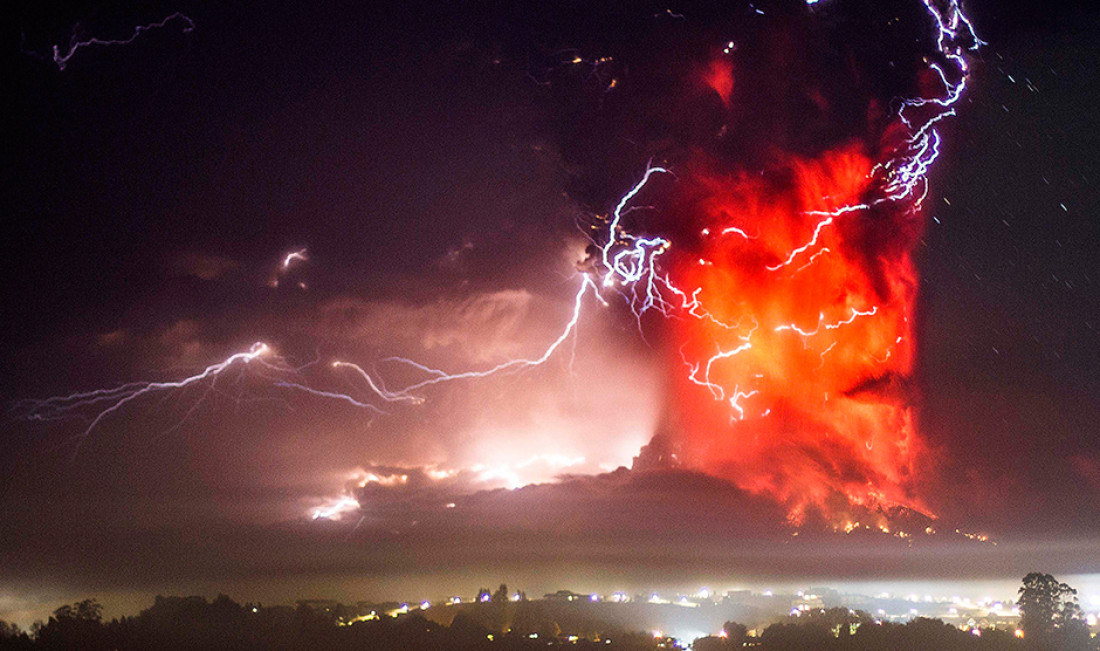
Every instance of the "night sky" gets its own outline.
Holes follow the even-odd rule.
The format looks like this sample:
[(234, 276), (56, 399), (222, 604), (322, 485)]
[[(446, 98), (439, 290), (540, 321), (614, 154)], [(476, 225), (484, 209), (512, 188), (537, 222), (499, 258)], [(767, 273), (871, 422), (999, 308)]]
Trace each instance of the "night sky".
[[(1028, 571), (1100, 574), (1100, 113), (1100, 11), (1077, 3), (969, 1), (965, 7), (986, 45), (974, 59), (971, 86), (943, 130), (944, 152), (933, 170), (916, 256), (919, 270), (914, 387), (918, 428), (930, 448), (926, 502), (948, 528), (991, 535), (997, 547), (948, 539), (910, 547), (894, 539), (821, 537), (794, 542), (780, 505), (695, 469), (627, 470), (662, 423), (668, 396), (667, 334), (658, 323), (642, 334), (624, 306), (583, 314), (575, 342), (534, 370), (432, 387), (423, 405), (386, 405), (386, 415), (276, 387), (259, 376), (242, 374), (193, 409), (201, 390), (137, 400), (81, 438), (89, 420), (27, 420), (26, 401), (144, 380), (175, 380), (265, 341), (331, 391), (349, 391), (349, 379), (321, 369), (340, 359), (393, 374), (391, 355), (456, 372), (542, 354), (570, 316), (593, 214), (606, 214), (656, 157), (676, 163), (711, 131), (721, 103), (676, 75), (732, 38), (755, 44), (772, 32), (756, 25), (808, 11), (799, 1), (719, 3), (400, 3), (380, 10), (312, 4), (86, 3), (58, 6), (19, 2), (4, 29), (3, 278), (0, 468), (0, 617), (18, 620), (56, 600), (95, 594), (122, 605), (158, 592), (237, 590), (239, 598), (411, 598), (472, 590), (480, 579), (584, 590), (721, 580), (1018, 578)], [(783, 46), (824, 52), (800, 67), (761, 63), (749, 85), (783, 75), (782, 89), (833, 83), (830, 66), (851, 55), (884, 100), (907, 90), (913, 71), (883, 59), (928, 37), (906, 23), (916, 1), (823, 0), (823, 35)], [(809, 154), (851, 135), (863, 122), (853, 113), (818, 123), (801, 116), (793, 94), (758, 95), (731, 128), (753, 136), (732, 140), (715, 158), (764, 159), (774, 145)], [(122, 46), (82, 48), (61, 71), (50, 60), (51, 45), (90, 37), (121, 38), (178, 11), (194, 21), (193, 31), (177, 19)], [(350, 490), (363, 508), (332, 522), (309, 515)], [(408, 476), (401, 487), (353, 486), (369, 473)], [(280, 270), (284, 255), (304, 247), (309, 258)], [(861, 31), (865, 13), (891, 37)]]

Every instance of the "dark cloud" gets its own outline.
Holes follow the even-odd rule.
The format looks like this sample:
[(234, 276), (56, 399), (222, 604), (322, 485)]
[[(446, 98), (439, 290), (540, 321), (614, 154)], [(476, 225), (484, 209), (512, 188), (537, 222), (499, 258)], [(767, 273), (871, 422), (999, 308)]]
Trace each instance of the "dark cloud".
[(177, 255), (170, 265), (170, 269), (175, 273), (192, 276), (207, 281), (218, 279), (239, 266), (238, 262), (226, 257), (195, 252), (188, 252)]

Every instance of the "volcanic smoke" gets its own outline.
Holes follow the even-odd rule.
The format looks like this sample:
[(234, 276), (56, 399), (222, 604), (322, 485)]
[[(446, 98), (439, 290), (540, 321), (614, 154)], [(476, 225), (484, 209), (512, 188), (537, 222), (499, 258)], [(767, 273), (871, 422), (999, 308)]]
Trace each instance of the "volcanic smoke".
[[(788, 507), (790, 521), (800, 525), (812, 511), (837, 527), (868, 510), (881, 516), (900, 508), (934, 517), (920, 492), (931, 476), (932, 456), (917, 430), (911, 381), (916, 347), (914, 322), (919, 282), (912, 252), (924, 229), (922, 203), (928, 190), (927, 172), (939, 155), (941, 139), (936, 127), (962, 95), (969, 71), (964, 53), (980, 44), (957, 2), (923, 2), (937, 52), (917, 75), (917, 99), (894, 99), (891, 110), (869, 92), (860, 107), (857, 134), (822, 140), (812, 125), (802, 127), (816, 146), (796, 148), (769, 141), (755, 155), (738, 160), (745, 143), (694, 148), (676, 171), (676, 208), (670, 209), (673, 235), (659, 242), (627, 236), (616, 211), (605, 250), (626, 248), (638, 263), (650, 266), (630, 290), (638, 314), (654, 308), (670, 317), (670, 366), (674, 378), (663, 432), (681, 463), (728, 479), (749, 492), (773, 496)], [(762, 94), (740, 90), (735, 43), (700, 68), (699, 80), (720, 98), (725, 122), (719, 135), (732, 138), (746, 130), (737, 114), (785, 110), (785, 106), (760, 106)], [(802, 89), (808, 116), (833, 113), (847, 88), (839, 90)], [(781, 84), (779, 71), (748, 70), (749, 79), (764, 77), (770, 85)], [(784, 35), (768, 37), (782, 44)]]

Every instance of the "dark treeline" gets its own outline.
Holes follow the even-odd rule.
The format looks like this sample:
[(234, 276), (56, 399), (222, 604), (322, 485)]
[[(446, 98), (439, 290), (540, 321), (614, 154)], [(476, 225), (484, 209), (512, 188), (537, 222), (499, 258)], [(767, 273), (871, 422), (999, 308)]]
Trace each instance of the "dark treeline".
[[(651, 635), (616, 633), (613, 642), (579, 639), (573, 642), (554, 629), (535, 639), (516, 631), (509, 634), (496, 633), (477, 622), (482, 616), (461, 613), (447, 626), (430, 621), (417, 612), (392, 617), (383, 615), (373, 620), (348, 622), (348, 607), (316, 608), (304, 603), (295, 608), (239, 604), (222, 594), (211, 602), (202, 597), (157, 597), (153, 605), (136, 616), (103, 621), (100, 604), (91, 599), (57, 609), (48, 621), (36, 623), (30, 632), (23, 632), (9, 624), (0, 622), (0, 649), (76, 649), (95, 651), (142, 649), (173, 650), (233, 649), (237, 650), (284, 649), (288, 650), (399, 649), (417, 650), (544, 649), (549, 645), (567, 645), (581, 649), (652, 649), (657, 647)], [(476, 604), (487, 614), (499, 604)]]
[[(0, 620), (0, 649), (165, 650), (341, 649), (474, 650), (541, 649), (564, 646), (576, 649), (605, 649), (646, 650), (673, 647), (673, 641), (584, 618), (567, 618), (549, 601), (511, 601), (504, 586), (494, 594), (483, 589), (478, 602), (445, 609), (454, 613), (447, 624), (429, 620), (420, 612), (407, 613), (397, 604), (345, 606), (331, 602), (304, 602), (295, 607), (240, 604), (221, 594), (211, 602), (202, 597), (157, 597), (153, 605), (136, 616), (104, 621), (100, 604), (91, 599), (58, 608), (46, 622), (37, 622), (29, 633)], [(1100, 651), (1100, 640), (1090, 637), (1073, 589), (1048, 575), (1033, 573), (1025, 577), (1020, 594), (1022, 640), (1015, 629), (982, 629), (979, 636), (935, 619), (917, 618), (903, 624), (877, 621), (865, 612), (839, 608), (807, 612), (767, 626), (758, 636), (750, 636), (746, 626), (727, 621), (722, 635), (694, 640), (695, 651), (725, 651), (750, 648), (761, 651)]]
[[(694, 651), (725, 651), (748, 648), (776, 651), (992, 651), (1008, 650), (1029, 651), (1093, 651), (1099, 649), (1098, 640), (1091, 638), (1076, 604), (1076, 592), (1047, 575), (1028, 574), (1020, 591), (1024, 638), (1018, 637), (1017, 629), (982, 628), (976, 636), (973, 631), (965, 631), (937, 619), (918, 617), (903, 624), (877, 621), (869, 613), (841, 608), (807, 612), (767, 627), (757, 639), (749, 638), (746, 626), (733, 622), (725, 623), (724, 636), (695, 640)], [(1036, 604), (1041, 604), (1042, 611), (1035, 610)]]
[[(1030, 651), (1053, 651), (1062, 647), (1028, 644), (1016, 637), (1015, 630), (986, 629), (978, 636), (936, 619), (919, 617), (903, 624), (875, 621), (868, 613), (839, 607), (813, 613), (808, 613), (768, 626), (757, 639), (749, 637), (744, 626), (731, 622), (724, 626), (725, 637), (712, 637), (695, 640), (694, 651), (727, 651), (746, 648), (779, 651), (993, 651), (1007, 650)], [(1092, 647), (1084, 646), (1080, 651), (1091, 651)]]

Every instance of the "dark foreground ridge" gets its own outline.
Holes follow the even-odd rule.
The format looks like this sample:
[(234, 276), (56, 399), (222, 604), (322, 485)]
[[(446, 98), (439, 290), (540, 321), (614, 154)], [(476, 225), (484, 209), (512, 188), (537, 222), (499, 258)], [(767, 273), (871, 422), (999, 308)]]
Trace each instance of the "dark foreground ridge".
[[(804, 608), (752, 630), (742, 623), (727, 621), (718, 635), (679, 640), (656, 631), (638, 632), (623, 621), (643, 622), (628, 602), (603, 603), (565, 590), (531, 601), (522, 593), (511, 594), (504, 584), (494, 592), (482, 588), (476, 599), (465, 603), (457, 599), (440, 606), (364, 602), (349, 606), (330, 601), (300, 601), (296, 607), (240, 604), (221, 594), (211, 602), (202, 597), (157, 597), (153, 605), (136, 616), (104, 621), (101, 607), (94, 598), (58, 608), (46, 622), (37, 622), (29, 633), (0, 620), (0, 649), (81, 649), (89, 651), (135, 649), (321, 649), (494, 650), (563, 648), (580, 649), (694, 649), (698, 651), (724, 651), (749, 648), (764, 651), (878, 651), (939, 650), (1100, 651), (1100, 639), (1089, 629), (1073, 589), (1049, 575), (1034, 573), (1025, 576), (1018, 598), (1019, 617), (1017, 624), (961, 627), (934, 618), (916, 617), (904, 623), (884, 621), (863, 611), (844, 608)], [(608, 618), (609, 608), (619, 610), (619, 618)]]

